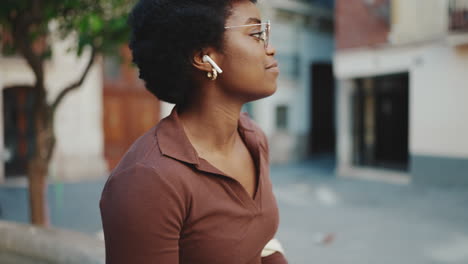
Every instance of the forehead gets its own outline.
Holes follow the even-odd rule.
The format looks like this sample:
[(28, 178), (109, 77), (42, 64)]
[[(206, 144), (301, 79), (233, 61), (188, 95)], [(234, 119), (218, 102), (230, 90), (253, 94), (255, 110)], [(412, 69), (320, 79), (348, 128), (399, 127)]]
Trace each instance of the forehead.
[(249, 1), (237, 1), (232, 4), (231, 16), (227, 19), (226, 24), (226, 26), (235, 26), (239, 25), (256, 23), (248, 20), (254, 18), (261, 20), (261, 16), (259, 11), (256, 5), (253, 3)]

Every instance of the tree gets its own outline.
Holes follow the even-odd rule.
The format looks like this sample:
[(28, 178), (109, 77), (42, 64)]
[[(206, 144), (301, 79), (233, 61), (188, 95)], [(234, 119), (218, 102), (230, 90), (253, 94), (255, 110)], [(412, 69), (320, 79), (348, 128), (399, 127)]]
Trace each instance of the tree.
[[(33, 154), (29, 159), (27, 171), (29, 185), (30, 207), (31, 222), (36, 225), (48, 226), (48, 219), (46, 201), (47, 179), (49, 164), (53, 154), (56, 140), (54, 132), (54, 116), (59, 106), (63, 100), (70, 92), (79, 88), (85, 79), (98, 54), (118, 54), (118, 50), (128, 38), (127, 15), (135, 0), (3, 0), (0, 4), (0, 37), (6, 38), (8, 36), (11, 41), (4, 41), (4, 51), (16, 52), (25, 59), (35, 76), (35, 83), (28, 88), (35, 90), (34, 113), (34, 136), (35, 142)], [(76, 40), (70, 50), (80, 56), (85, 48), (91, 49), (89, 60), (86, 67), (79, 78), (62, 89), (58, 96), (50, 102), (47, 101), (47, 88), (45, 82), (44, 62), (53, 55), (50, 46), (56, 35), (61, 39), (70, 38)], [(55, 26), (51, 31), (51, 21)], [(20, 87), (29, 86), (20, 83)], [(41, 48), (37, 48), (39, 42)]]

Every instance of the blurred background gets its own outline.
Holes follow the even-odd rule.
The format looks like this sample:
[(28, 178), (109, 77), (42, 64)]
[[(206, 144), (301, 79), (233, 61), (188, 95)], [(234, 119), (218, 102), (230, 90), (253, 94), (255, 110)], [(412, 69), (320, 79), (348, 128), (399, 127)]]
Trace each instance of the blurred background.
[[(263, 129), (269, 138), (272, 164), (271, 175), (281, 214), (278, 236), (284, 247), (290, 263), (468, 263), (468, 0), (262, 0), (258, 4), (263, 17), (272, 20), (271, 44), (275, 46), (281, 70), (277, 92), (271, 97), (245, 105), (245, 110)], [(31, 26), (31, 41), (21, 41), (20, 13), (13, 0), (0, 3), (0, 49), (0, 180), (0, 263), (74, 263), (103, 263), (103, 249), (100, 243), (102, 236), (98, 202), (105, 179), (132, 142), (170, 112), (172, 105), (159, 101), (146, 91), (135, 68), (130, 65), (131, 57), (125, 43), (127, 31), (124, 21), (131, 1), (108, 0), (92, 10), (94, 15), (70, 13), (69, 9), (80, 5), (66, 6), (53, 16), (51, 10), (42, 30)], [(41, 148), (54, 149), (49, 159), (39, 159), (35, 153)], [(61, 255), (76, 256), (79, 262), (54, 261)], [(23, 9), (31, 5), (30, 17), (38, 11), (32, 7), (42, 1), (27, 1)], [(108, 25), (116, 32), (105, 39), (100, 38)], [(51, 112), (53, 121), (37, 122)], [(73, 246), (54, 247), (62, 239)], [(84, 255), (94, 256), (97, 262), (80, 259)], [(43, 60), (40, 68), (31, 54)], [(30, 222), (47, 229), (31, 229)], [(59, 228), (64, 233), (48, 232)]]

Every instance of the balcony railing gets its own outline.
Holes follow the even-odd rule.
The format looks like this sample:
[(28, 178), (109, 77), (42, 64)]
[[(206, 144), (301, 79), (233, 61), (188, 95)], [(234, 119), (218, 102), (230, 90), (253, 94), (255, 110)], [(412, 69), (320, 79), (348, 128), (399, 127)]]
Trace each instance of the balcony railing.
[(449, 27), (450, 31), (457, 32), (468, 32), (468, 0), (450, 0), (449, 3)]

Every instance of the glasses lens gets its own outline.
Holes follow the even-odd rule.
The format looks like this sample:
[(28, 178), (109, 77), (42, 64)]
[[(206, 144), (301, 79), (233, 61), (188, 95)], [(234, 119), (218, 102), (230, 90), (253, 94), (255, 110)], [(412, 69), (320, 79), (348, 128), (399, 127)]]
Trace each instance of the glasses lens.
[(268, 48), (270, 35), (271, 27), (270, 21), (267, 21), (265, 27), (265, 39), (264, 44), (265, 42), (265, 49), (267, 49)]

